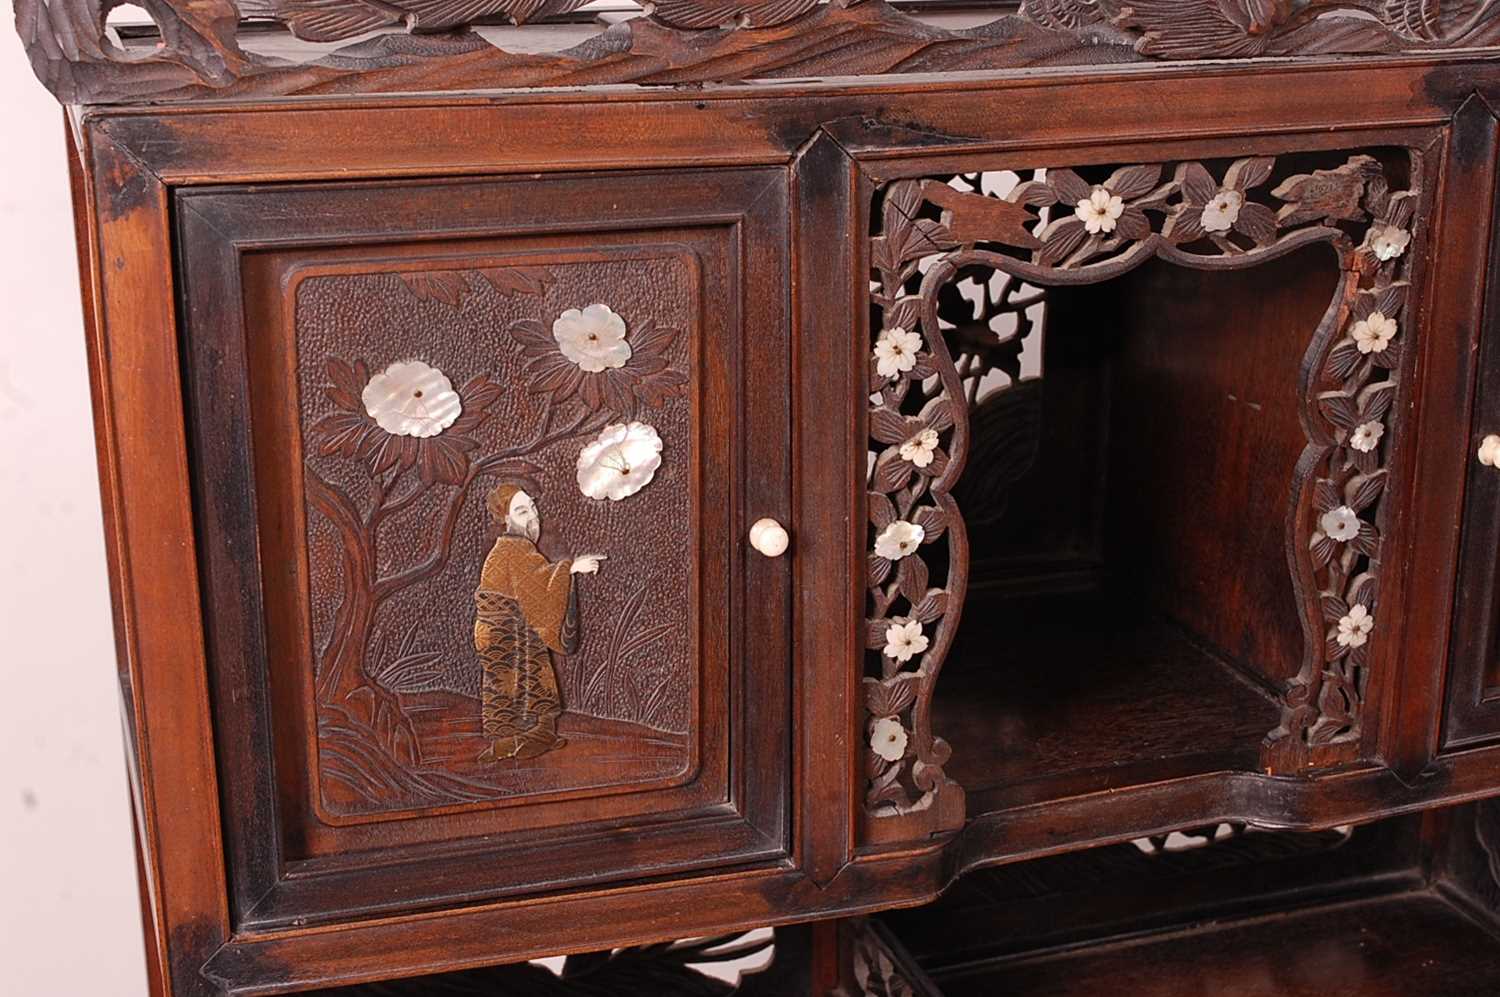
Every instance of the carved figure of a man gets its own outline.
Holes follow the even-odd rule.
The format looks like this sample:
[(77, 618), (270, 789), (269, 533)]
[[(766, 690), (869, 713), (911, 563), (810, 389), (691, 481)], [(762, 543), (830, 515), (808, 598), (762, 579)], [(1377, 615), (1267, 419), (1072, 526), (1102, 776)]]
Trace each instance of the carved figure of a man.
[(577, 596), (572, 576), (595, 573), (604, 555), (584, 555), (552, 563), (536, 548), (541, 526), (535, 500), (516, 484), (501, 484), (488, 495), (489, 513), (503, 527), (484, 563), (475, 597), (474, 643), (482, 665), (481, 706), (482, 732), (490, 742), (480, 759), (533, 758), (566, 743), (556, 732), (562, 705), (552, 654), (572, 654), (578, 647)]

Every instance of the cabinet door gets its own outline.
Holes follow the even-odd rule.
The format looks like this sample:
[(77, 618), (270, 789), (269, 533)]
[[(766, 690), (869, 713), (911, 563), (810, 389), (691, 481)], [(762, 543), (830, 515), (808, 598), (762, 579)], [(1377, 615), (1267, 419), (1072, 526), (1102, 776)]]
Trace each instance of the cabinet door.
[[(1444, 731), (1444, 747), (1500, 737), (1500, 579), (1496, 579), (1500, 558), (1500, 467), (1495, 466), (1494, 450), (1500, 450), (1500, 437), (1487, 445), (1486, 438), (1500, 433), (1500, 385), (1495, 384), (1495, 374), (1500, 371), (1500, 335), (1486, 334), (1480, 340), (1477, 383), (1468, 462), (1447, 689), (1447, 713)], [(1493, 274), (1487, 313), (1494, 314), (1496, 292)]]
[(789, 560), (756, 554), (744, 539), (757, 518), (787, 519), (789, 503), (784, 171), (735, 171), (201, 190), (177, 196), (188, 392), (232, 897), (241, 926), (265, 928), (424, 908), (639, 876), (783, 859), (788, 854)]

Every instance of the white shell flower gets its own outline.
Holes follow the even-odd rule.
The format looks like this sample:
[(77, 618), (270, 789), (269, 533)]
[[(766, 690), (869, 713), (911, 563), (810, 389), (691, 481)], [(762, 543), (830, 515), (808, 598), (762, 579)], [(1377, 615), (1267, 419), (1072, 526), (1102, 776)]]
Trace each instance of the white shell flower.
[(922, 468), (929, 466), (934, 461), (934, 453), (939, 442), (937, 430), (926, 428), (899, 446), (899, 456), (917, 467)]
[(874, 347), (874, 356), (877, 362), (877, 371), (882, 377), (893, 378), (914, 368), (917, 354), (924, 346), (922, 338), (918, 333), (910, 332), (899, 326), (882, 331)]
[(1339, 542), (1346, 542), (1356, 537), (1360, 529), (1360, 521), (1353, 509), (1346, 505), (1324, 512), (1320, 518), (1320, 528), (1330, 538)]
[(1084, 223), (1086, 231), (1090, 234), (1108, 233), (1113, 231), (1124, 209), (1123, 199), (1101, 186), (1095, 186), (1088, 198), (1079, 200), (1075, 207), (1075, 216)]
[(882, 653), (899, 662), (906, 662), (916, 655), (926, 651), (929, 645), (929, 640), (923, 633), (923, 627), (920, 621), (913, 620), (905, 622), (893, 622), (887, 628), (885, 634), (886, 643)]
[(1411, 233), (1392, 224), (1373, 228), (1370, 233), (1369, 247), (1379, 261), (1389, 261), (1402, 255), (1410, 242)]
[(875, 551), (877, 555), (892, 560), (898, 560), (912, 553), (919, 547), (925, 536), (925, 530), (921, 525), (902, 520), (893, 521), (880, 533), (875, 542)]
[(633, 421), (606, 426), (596, 439), (581, 449), (577, 463), (577, 478), (580, 489), (585, 496), (595, 499), (621, 500), (638, 492), (650, 482), (661, 463), (662, 439), (651, 425)]
[(1211, 232), (1228, 232), (1237, 220), (1244, 201), (1244, 195), (1240, 191), (1231, 189), (1221, 189), (1204, 207), (1202, 213), (1202, 225), (1205, 230)]
[(1349, 436), (1349, 446), (1362, 453), (1368, 453), (1375, 449), (1383, 435), (1384, 429), (1383, 424), (1378, 421), (1370, 421), (1357, 426)]
[(567, 309), (553, 322), (553, 334), (563, 354), (585, 372), (597, 373), (607, 369), (623, 367), (633, 353), (625, 338), (627, 329), (624, 320), (605, 304), (595, 303), (581, 309)]
[(1364, 645), (1374, 626), (1374, 619), (1364, 605), (1354, 605), (1348, 613), (1339, 619), (1337, 626), (1337, 643), (1342, 646), (1356, 648)]
[(908, 734), (897, 719), (893, 717), (885, 717), (875, 721), (871, 729), (870, 745), (875, 754), (887, 762), (898, 762), (904, 757), (908, 742)]
[(424, 438), (436, 436), (455, 422), (462, 411), (462, 404), (448, 377), (439, 370), (423, 362), (414, 360), (393, 363), (383, 371), (372, 376), (362, 391), (361, 398), (367, 413), (384, 430), (394, 435)]
[(1360, 353), (1366, 354), (1383, 352), (1398, 332), (1397, 322), (1380, 311), (1373, 311), (1367, 317), (1356, 322), (1351, 329), (1351, 335)]

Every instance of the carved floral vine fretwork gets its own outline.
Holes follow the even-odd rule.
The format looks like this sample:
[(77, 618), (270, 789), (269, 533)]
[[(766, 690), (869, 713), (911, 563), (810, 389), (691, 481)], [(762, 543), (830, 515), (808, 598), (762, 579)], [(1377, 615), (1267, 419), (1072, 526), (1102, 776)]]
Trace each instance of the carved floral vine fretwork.
[[(117, 0), (16, 0), (16, 23), (37, 76), (64, 102), (105, 102), (202, 97), (659, 83), (671, 84), (1118, 63), (1152, 58), (1184, 59), (1402, 52), (1500, 45), (1500, 2), (1481, 0), (1452, 4), (1420, 0), (1024, 0), (1019, 9), (973, 28), (950, 31), (910, 16), (879, 0), (655, 0), (646, 16), (627, 19), (562, 52), (503, 51), (472, 26), (481, 20), (529, 23), (546, 18), (587, 19), (577, 0), (141, 0), (159, 31), (159, 43), (123, 41), (105, 22)], [(306, 41), (351, 43), (299, 63), (241, 47), (237, 28), (241, 18), (270, 19)]]
[(1333, 168), (1278, 178), (1276, 159), (1251, 156), (1218, 169), (1199, 162), (1133, 165), (1095, 173), (1064, 168), (1036, 169), (1002, 193), (983, 191), (973, 177), (899, 180), (882, 187), (871, 244), (872, 348), (870, 359), (869, 569), (866, 630), (869, 658), (865, 686), (867, 808), (876, 817), (926, 810), (950, 784), (942, 770), (951, 750), (931, 729), (929, 713), (935, 683), (956, 628), (968, 574), (965, 526), (951, 492), (966, 463), (975, 386), (966, 334), (943, 315), (940, 303), (964, 274), (1004, 274), (1028, 287), (1099, 282), (1118, 276), (1154, 257), (1207, 271), (1246, 268), (1318, 242), (1336, 251), (1342, 275), (1338, 292), (1308, 348), (1303, 388), (1308, 443), (1294, 480), (1297, 511), (1288, 525), (1307, 652), (1301, 671), (1284, 689), (1282, 723), (1268, 738), (1268, 752), (1284, 766), (1304, 765), (1311, 748), (1358, 738), (1370, 643), (1379, 632), (1377, 597), (1383, 493), (1398, 371), (1417, 185), (1394, 192), (1378, 159), (1356, 154)]

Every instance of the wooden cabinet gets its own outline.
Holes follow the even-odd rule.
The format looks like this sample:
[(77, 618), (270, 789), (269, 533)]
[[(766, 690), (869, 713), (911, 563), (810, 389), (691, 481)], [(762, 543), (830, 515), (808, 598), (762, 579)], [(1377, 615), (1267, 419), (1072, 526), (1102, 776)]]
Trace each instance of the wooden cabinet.
[[(106, 51), (56, 55), (57, 9), (24, 3), (39, 72), (66, 99), (143, 884), (156, 989), (178, 995), (303, 991), (921, 905), (979, 869), (1221, 824), (1313, 833), (1497, 795), (1493, 685), (1494, 469), (1476, 459), (1494, 417), (1491, 254), (1497, 129), (1490, 7), (1420, 44), (1366, 12), (1255, 32), (1253, 50), (1180, 38), (1140, 5), (1104, 24), (1024, 11), (970, 31), (944, 10), (917, 19), (881, 3), (749, 10), (733, 30), (683, 0), (553, 56), (504, 51), (528, 29), (415, 22), (330, 56), (303, 48), (383, 25), (265, 5), (294, 35), (235, 33), (199, 9), (155, 8), (161, 51), (117, 33)], [(781, 937), (814, 967), (799, 985), (827, 993), (852, 951), (823, 929)], [(575, 38), (589, 17), (542, 4), (549, 37)], [(790, 993), (783, 963), (761, 992)]]

